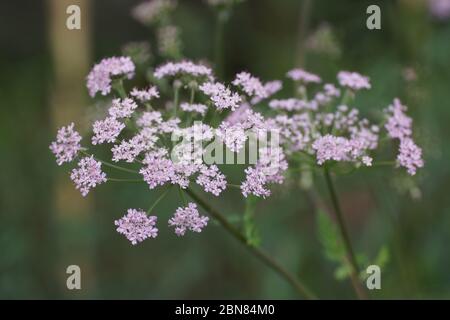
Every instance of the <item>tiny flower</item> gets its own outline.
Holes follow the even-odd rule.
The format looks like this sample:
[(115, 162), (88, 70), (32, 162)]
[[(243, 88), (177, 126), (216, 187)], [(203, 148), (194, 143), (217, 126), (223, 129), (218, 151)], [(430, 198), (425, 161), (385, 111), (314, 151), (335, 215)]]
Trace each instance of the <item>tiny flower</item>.
[(286, 75), (289, 78), (295, 81), (303, 82), (304, 83), (320, 83), (322, 79), (318, 76), (314, 74), (308, 72), (302, 69), (297, 68), (289, 71)]
[(412, 135), (412, 119), (404, 113), (407, 111), (407, 107), (401, 104), (400, 99), (394, 99), (393, 104), (388, 107), (385, 111), (387, 115), (387, 121), (385, 125), (386, 130), (388, 131), (388, 135), (392, 138), (397, 138), (401, 140)]
[(224, 175), (221, 173), (216, 165), (211, 165), (210, 167), (204, 166), (200, 169), (200, 173), (195, 182), (204, 188), (205, 192), (209, 192), (215, 195), (215, 196), (219, 196), (220, 193), (226, 189), (227, 183)]
[(416, 145), (412, 139), (408, 138), (405, 138), (400, 141), (399, 153), (397, 157), (397, 161), (400, 166), (405, 167), (409, 175), (415, 175), (417, 168), (421, 168), (424, 166), (424, 162), (422, 158), (422, 152), (421, 148)]
[(56, 141), (52, 142), (50, 146), (50, 149), (55, 156), (57, 164), (61, 165), (66, 162), (70, 162), (76, 157), (78, 153), (81, 148), (80, 142), (82, 138), (78, 132), (74, 130), (74, 123), (72, 123), (65, 127), (60, 128), (57, 133)]
[(288, 99), (280, 99), (282, 100), (275, 99), (270, 101), (269, 103), (269, 107), (273, 109), (279, 110), (294, 111), (302, 110), (311, 109), (311, 104), (307, 101), (294, 98), (290, 98)]
[(175, 232), (177, 236), (184, 236), (187, 230), (200, 233), (205, 226), (206, 228), (209, 218), (205, 216), (200, 216), (197, 207), (195, 203), (190, 202), (187, 207), (179, 207), (176, 211), (173, 217), (168, 221), (170, 226), (175, 227)]
[(236, 86), (240, 86), (245, 93), (250, 97), (254, 97), (263, 99), (269, 96), (264, 87), (259, 79), (246, 72), (242, 72), (237, 74), (232, 84)]
[(148, 0), (141, 3), (134, 7), (131, 13), (134, 18), (141, 23), (145, 25), (149, 25), (154, 24), (164, 18), (167, 13), (175, 9), (176, 5), (176, 0)]
[(163, 122), (162, 116), (160, 112), (156, 111), (151, 111), (153, 112), (146, 112), (142, 113), (141, 117), (137, 119), (136, 124), (140, 127), (146, 127), (157, 126)]
[(78, 164), (78, 167), (73, 169), (71, 175), (71, 180), (75, 183), (76, 187), (81, 193), (84, 198), (89, 192), (94, 187), (107, 181), (106, 175), (101, 169), (101, 162), (95, 160), (93, 156), (90, 157), (85, 157), (80, 160)]
[(158, 230), (155, 226), (157, 221), (157, 216), (148, 216), (143, 210), (139, 209), (128, 209), (127, 214), (118, 220), (114, 222), (117, 227), (116, 231), (121, 234), (122, 234), (134, 245), (143, 241), (148, 238), (156, 238), (158, 234)]
[(126, 99), (115, 99), (112, 101), (112, 105), (109, 109), (108, 111), (110, 116), (113, 118), (117, 119), (130, 118), (133, 113), (138, 106), (137, 105), (133, 100), (129, 98), (124, 98)]
[(113, 57), (104, 59), (99, 63), (93, 67), (89, 74), (87, 78), (87, 87), (89, 91), (90, 96), (94, 97), (97, 92), (99, 92), (103, 95), (108, 95), (111, 91), (111, 84), (113, 77), (123, 76), (130, 79), (134, 76), (135, 69), (135, 65), (129, 57)]
[(271, 192), (266, 186), (267, 182), (267, 177), (261, 167), (249, 167), (245, 169), (246, 177), (245, 181), (242, 182), (241, 187), (241, 191), (245, 198), (246, 197), (251, 194), (260, 197), (264, 198), (270, 196)]
[(173, 162), (167, 158), (167, 151), (164, 149), (160, 149), (155, 151), (149, 152), (145, 155), (145, 158), (143, 162), (145, 166), (141, 168), (139, 172), (143, 177), (144, 181), (148, 184), (149, 188), (152, 189), (156, 188), (157, 186), (161, 186), (170, 181), (175, 171)]
[(193, 112), (201, 114), (203, 116), (204, 116), (206, 112), (208, 107), (206, 105), (202, 104), (197, 104), (181, 103), (180, 106), (181, 109), (186, 112)]
[(357, 91), (363, 89), (370, 89), (371, 85), (368, 77), (367, 77), (355, 72), (342, 71), (338, 73), (338, 80), (341, 86), (346, 87), (355, 91)]
[(140, 90), (136, 88), (133, 89), (130, 93), (130, 95), (137, 99), (141, 102), (147, 102), (153, 99), (154, 98), (159, 98), (160, 96), (158, 89), (154, 86), (150, 86), (150, 87), (144, 90)]
[(109, 143), (113, 143), (119, 135), (121, 131), (125, 128), (125, 124), (122, 123), (112, 117), (109, 117), (103, 120), (99, 120), (94, 123), (93, 128), (94, 135), (92, 138), (92, 144), (94, 145), (101, 144), (105, 142)]
[(328, 134), (315, 140), (313, 144), (312, 143), (312, 148), (316, 151), (317, 163), (321, 166), (326, 160), (344, 161), (348, 159), (348, 155), (351, 150), (351, 147), (347, 138), (333, 136)]
[(217, 82), (216, 83), (209, 82), (202, 84), (199, 88), (205, 95), (209, 96), (214, 105), (220, 110), (226, 109), (230, 109), (234, 111), (239, 105), (241, 101), (240, 97), (237, 93), (233, 93), (230, 89), (226, 87), (222, 84)]
[(184, 61), (180, 62), (169, 62), (156, 68), (154, 74), (155, 78), (160, 79), (167, 77), (172, 77), (176, 76), (187, 75), (198, 78), (212, 79), (212, 70), (204, 65), (196, 64), (190, 61)]
[(264, 97), (255, 96), (251, 101), (251, 104), (254, 105), (260, 102), (264, 99), (274, 95), (275, 94), (282, 89), (282, 82), (279, 80), (273, 80), (275, 81), (270, 81), (265, 83), (264, 86), (264, 91), (266, 92), (266, 96)]

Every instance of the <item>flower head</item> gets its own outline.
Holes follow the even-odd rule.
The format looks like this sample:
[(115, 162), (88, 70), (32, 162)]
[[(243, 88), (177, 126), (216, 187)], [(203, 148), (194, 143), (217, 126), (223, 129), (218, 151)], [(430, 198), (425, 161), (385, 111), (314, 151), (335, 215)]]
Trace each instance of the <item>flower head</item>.
[(169, 221), (169, 226), (175, 227), (175, 233), (179, 236), (183, 236), (189, 230), (195, 232), (201, 232), (203, 228), (208, 224), (209, 218), (205, 216), (200, 216), (196, 204), (191, 202), (187, 207), (179, 207), (176, 211), (174, 215)]
[(199, 88), (205, 95), (209, 96), (211, 100), (214, 104), (219, 110), (228, 109), (235, 110), (239, 105), (241, 101), (240, 96), (236, 93), (234, 93), (228, 88), (224, 85), (218, 82), (214, 83), (210, 82), (203, 83)]
[(167, 77), (172, 77), (177, 76), (186, 75), (198, 78), (212, 79), (212, 70), (204, 65), (199, 64), (195, 64), (190, 61), (182, 61), (180, 62), (169, 62), (156, 68), (154, 74), (155, 78), (160, 79)]
[(95, 160), (93, 156), (89, 157), (85, 157), (80, 160), (78, 164), (78, 167), (72, 170), (71, 177), (72, 181), (75, 183), (76, 187), (81, 193), (83, 197), (89, 193), (90, 189), (95, 187), (98, 185), (107, 181), (106, 175), (101, 169), (101, 163)]
[(297, 81), (305, 83), (320, 83), (322, 79), (318, 76), (302, 69), (297, 68), (289, 71), (286, 76), (291, 79), (295, 81)]
[(412, 119), (404, 113), (407, 111), (407, 107), (401, 104), (400, 99), (394, 99), (393, 104), (388, 107), (386, 111), (387, 117), (387, 121), (385, 127), (388, 133), (391, 138), (397, 138), (401, 140), (404, 138), (411, 136), (412, 132)]
[(133, 89), (130, 93), (130, 95), (137, 99), (141, 102), (147, 102), (153, 99), (154, 98), (159, 98), (160, 96), (158, 89), (154, 86), (151, 86), (144, 90), (140, 90), (136, 88)]
[(242, 89), (249, 97), (266, 98), (268, 94), (265, 89), (265, 88), (259, 79), (253, 76), (247, 72), (241, 72), (236, 75), (235, 80), (231, 83), (236, 86), (240, 86)]
[(119, 135), (121, 131), (125, 128), (125, 124), (119, 122), (115, 117), (109, 117), (103, 120), (99, 120), (94, 123), (93, 128), (94, 135), (92, 138), (92, 144), (94, 145), (101, 144), (105, 142), (109, 143), (113, 143)]
[(163, 19), (165, 15), (176, 7), (176, 0), (148, 0), (141, 3), (134, 7), (131, 13), (134, 18), (141, 23), (146, 25), (150, 25), (155, 23)]
[(111, 91), (111, 84), (113, 77), (123, 76), (130, 79), (134, 76), (135, 69), (135, 65), (129, 57), (113, 57), (104, 59), (99, 63), (93, 67), (89, 74), (87, 78), (87, 87), (89, 91), (90, 96), (94, 97), (97, 92), (99, 92), (103, 95), (108, 95)]
[(65, 127), (60, 128), (57, 133), (56, 141), (52, 142), (50, 146), (50, 149), (55, 156), (57, 164), (61, 165), (66, 162), (70, 162), (76, 157), (78, 153), (81, 148), (80, 142), (82, 138), (78, 132), (74, 130), (74, 123), (72, 123)]
[(206, 105), (202, 104), (197, 104), (181, 103), (180, 106), (181, 109), (186, 112), (193, 112), (201, 114), (202, 116), (205, 115), (206, 112), (208, 107)]
[(155, 226), (157, 221), (157, 216), (148, 216), (143, 210), (139, 209), (128, 209), (127, 214), (118, 220), (114, 222), (117, 227), (117, 232), (124, 235), (133, 245), (143, 241), (148, 238), (155, 238), (158, 234), (158, 230)]
[(221, 173), (216, 165), (211, 165), (210, 167), (204, 166), (200, 169), (200, 173), (196, 179), (196, 183), (204, 188), (205, 192), (209, 192), (215, 195), (215, 196), (219, 196), (220, 193), (226, 189), (227, 183), (225, 177), (225, 175)]
[(338, 80), (341, 86), (346, 87), (355, 91), (357, 91), (363, 89), (370, 89), (371, 87), (370, 81), (369, 78), (360, 74), (355, 72), (342, 71), (338, 73)]
[(424, 166), (424, 162), (422, 158), (422, 152), (421, 148), (416, 145), (412, 139), (408, 138), (405, 138), (400, 141), (399, 153), (397, 157), (397, 161), (400, 166), (405, 167), (409, 175), (415, 175), (418, 168), (422, 168)]
[(112, 101), (112, 105), (109, 110), (109, 115), (113, 118), (117, 119), (130, 118), (133, 113), (138, 106), (137, 105), (133, 100), (129, 98), (124, 98), (126, 99), (115, 99)]

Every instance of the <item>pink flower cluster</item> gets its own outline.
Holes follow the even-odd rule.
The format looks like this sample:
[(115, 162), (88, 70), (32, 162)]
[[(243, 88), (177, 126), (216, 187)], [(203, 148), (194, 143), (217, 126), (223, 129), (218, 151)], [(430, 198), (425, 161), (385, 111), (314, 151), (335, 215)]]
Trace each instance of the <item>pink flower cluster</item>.
[(147, 216), (144, 210), (138, 209), (128, 209), (127, 214), (123, 217), (119, 219), (114, 222), (117, 227), (117, 232), (124, 235), (133, 245), (143, 241), (148, 238), (155, 238), (158, 234), (158, 230), (155, 226), (157, 221), (157, 216)]
[(181, 207), (177, 209), (173, 217), (169, 221), (169, 226), (175, 227), (175, 233), (179, 236), (184, 236), (187, 230), (195, 232), (201, 232), (203, 228), (208, 224), (209, 218), (205, 216), (200, 216), (196, 204), (191, 202), (187, 207)]
[(74, 130), (74, 123), (71, 123), (69, 126), (60, 128), (57, 133), (56, 141), (52, 142), (50, 146), (50, 149), (55, 156), (57, 164), (61, 165), (66, 162), (70, 162), (76, 157), (78, 153), (81, 149), (80, 141), (82, 140), (81, 136), (78, 132)]
[(108, 95), (111, 91), (111, 84), (114, 77), (124, 77), (130, 79), (134, 76), (135, 69), (135, 65), (129, 57), (110, 57), (102, 60), (99, 64), (95, 65), (87, 77), (87, 87), (89, 91), (90, 96), (94, 97), (97, 92), (99, 92), (103, 95)]
[(240, 96), (236, 93), (233, 93), (231, 90), (221, 83), (217, 82), (215, 83), (211, 82), (207, 82), (203, 84), (198, 88), (206, 95), (209, 96), (211, 101), (219, 110), (228, 109), (235, 110), (239, 105), (242, 100)]
[[(243, 197), (255, 196), (265, 198), (271, 195), (273, 185), (284, 183), (290, 163), (300, 162), (309, 166), (338, 165), (342, 162), (355, 167), (376, 165), (375, 152), (384, 139), (379, 139), (380, 127), (362, 116), (358, 109), (351, 105), (355, 91), (371, 88), (370, 78), (354, 72), (339, 71), (337, 85), (322, 82), (320, 77), (301, 69), (290, 70), (286, 76), (294, 81), (296, 93), (293, 97), (271, 97), (282, 89), (282, 82), (277, 80), (264, 82), (247, 72), (240, 72), (230, 84), (215, 81), (211, 68), (188, 61), (166, 63), (155, 69), (155, 79), (171, 78), (163, 84), (173, 85), (175, 94), (169, 101), (152, 101), (161, 96), (156, 85), (125, 91), (120, 82), (113, 84), (120, 98), (113, 97), (105, 119), (95, 121), (92, 126), (92, 145), (109, 144), (113, 164), (97, 159), (81, 146), (81, 135), (75, 131), (73, 123), (59, 129), (55, 141), (49, 145), (58, 165), (73, 161), (82, 152), (90, 155), (80, 159), (70, 176), (83, 197), (93, 188), (107, 181), (106, 173), (102, 172), (102, 164), (136, 175), (151, 189), (174, 186), (183, 192), (194, 183), (205, 192), (217, 197), (222, 195), (229, 187), (238, 187)], [(386, 119), (384, 126), (389, 137), (399, 141), (399, 150), (396, 158), (397, 164), (413, 175), (423, 166), (422, 151), (412, 140), (412, 119), (406, 115), (407, 108), (396, 99), (384, 112)], [(92, 97), (97, 91), (105, 95), (110, 93), (114, 79), (130, 78), (134, 73), (134, 65), (128, 57), (114, 57), (103, 60), (92, 69), (86, 82)], [(129, 209), (126, 215), (115, 222), (118, 232), (124, 235), (133, 245), (157, 236), (156, 216), (149, 216), (141, 209)], [(229, 178), (217, 167), (221, 162), (211, 163), (204, 158), (210, 143), (218, 143), (222, 150), (238, 158), (246, 152), (245, 147), (256, 148), (256, 152), (244, 170), (245, 178), (238, 182), (228, 183)], [(168, 223), (179, 237), (188, 231), (199, 232), (207, 225), (208, 218), (200, 215), (194, 202), (185, 207), (179, 207)], [(340, 93), (348, 88), (351, 92), (342, 99)], [(214, 120), (207, 123), (193, 121), (206, 118)], [(312, 91), (308, 84), (315, 84)]]
[(76, 184), (76, 189), (80, 190), (83, 197), (84, 197), (89, 193), (90, 189), (95, 187), (107, 181), (106, 175), (101, 169), (101, 162), (95, 160), (93, 156), (89, 157), (85, 157), (80, 160), (78, 164), (78, 168), (73, 169), (71, 175), (72, 181)]
[(320, 83), (322, 79), (318, 76), (302, 69), (297, 68), (291, 70), (287, 73), (287, 77), (295, 81), (297, 81), (305, 83), (305, 84), (310, 83)]
[(338, 80), (341, 86), (356, 91), (363, 89), (370, 89), (371, 85), (368, 77), (367, 77), (355, 72), (342, 71), (338, 73)]
[(213, 76), (211, 69), (205, 66), (200, 64), (196, 64), (190, 61), (183, 61), (181, 62), (169, 62), (156, 68), (154, 74), (155, 78), (160, 79), (167, 77), (172, 77), (185, 75), (200, 78), (212, 80)]
[(390, 138), (399, 140), (400, 142), (397, 160), (398, 165), (404, 167), (410, 175), (415, 175), (418, 168), (424, 167), (424, 162), (422, 158), (422, 149), (416, 145), (412, 139), (412, 128), (413, 122), (411, 118), (405, 114), (407, 107), (401, 104), (400, 100), (396, 98), (393, 103), (386, 109), (387, 120), (385, 127)]

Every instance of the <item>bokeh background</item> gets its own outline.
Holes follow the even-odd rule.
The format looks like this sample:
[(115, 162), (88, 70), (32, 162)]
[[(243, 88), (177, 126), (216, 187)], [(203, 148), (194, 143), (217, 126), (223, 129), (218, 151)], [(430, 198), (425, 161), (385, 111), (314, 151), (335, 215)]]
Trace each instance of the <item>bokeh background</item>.
[[(133, 247), (116, 231), (112, 223), (130, 207), (147, 207), (155, 197), (144, 184), (134, 185), (108, 183), (98, 188), (85, 199), (74, 190), (65, 167), (58, 167), (48, 148), (58, 127), (74, 120), (80, 124), (102, 103), (88, 98), (84, 80), (91, 66), (103, 57), (119, 55), (123, 46), (130, 41), (148, 41), (156, 53), (155, 32), (132, 19), (130, 11), (140, 0), (18, 0), (0, 2), (0, 299), (27, 298), (167, 299), (202, 298), (299, 298), (289, 286), (219, 227), (211, 224), (201, 235), (191, 234), (179, 240), (168, 228), (161, 227), (158, 238)], [(293, 66), (302, 66), (333, 83), (338, 70), (353, 70), (371, 77), (373, 89), (363, 93), (357, 99), (358, 106), (365, 111), (382, 110), (397, 96), (408, 105), (414, 120), (417, 143), (423, 147), (426, 165), (413, 180), (391, 168), (378, 168), (338, 178), (337, 184), (356, 250), (372, 257), (385, 245), (391, 257), (382, 272), (382, 290), (370, 292), (371, 298), (450, 298), (450, 199), (450, 173), (448, 139), (450, 135), (450, 13), (443, 8), (433, 11), (429, 0), (374, 1), (350, 0), (247, 0), (235, 8), (225, 30), (225, 78), (230, 80), (236, 72), (246, 69), (265, 80), (280, 79)], [(256, 221), (262, 237), (262, 246), (323, 298), (354, 298), (348, 279), (339, 282), (333, 275), (336, 266), (325, 258), (317, 236), (315, 212), (307, 195), (296, 183), (275, 190), (273, 196), (258, 204)], [(183, 53), (187, 58), (213, 60), (215, 15), (203, 0), (180, 0), (173, 19), (182, 31)], [(239, 193), (230, 191), (214, 204), (231, 216), (242, 212), (243, 206)], [(77, 3), (82, 8), (82, 31), (69, 31), (65, 28), (66, 6)], [(82, 291), (69, 291), (66, 287), (66, 266), (78, 264), (82, 271)], [(366, 9), (369, 4), (379, 4), (382, 14), (382, 30), (366, 29)], [(158, 215), (168, 217), (180, 202), (175, 193), (158, 205)], [(154, 65), (163, 62), (155, 52)], [(327, 203), (328, 195), (322, 191), (319, 195)], [(322, 183), (320, 175), (316, 180), (319, 190)]]

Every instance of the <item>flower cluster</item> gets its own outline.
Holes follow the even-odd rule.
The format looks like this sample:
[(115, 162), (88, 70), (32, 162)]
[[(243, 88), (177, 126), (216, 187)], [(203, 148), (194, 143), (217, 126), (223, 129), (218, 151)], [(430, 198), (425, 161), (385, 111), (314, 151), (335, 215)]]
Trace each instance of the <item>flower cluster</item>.
[(61, 165), (66, 162), (71, 162), (77, 155), (81, 148), (80, 141), (82, 140), (81, 136), (78, 132), (74, 130), (74, 123), (71, 123), (69, 126), (60, 128), (57, 134), (56, 141), (52, 142), (50, 146), (50, 150), (55, 154), (57, 165)]
[[(284, 184), (289, 168), (301, 165), (332, 168), (342, 165), (355, 167), (375, 165), (378, 160), (376, 152), (384, 140), (379, 138), (385, 132), (389, 138), (399, 142), (396, 163), (413, 176), (424, 164), (421, 150), (413, 141), (412, 119), (406, 115), (407, 108), (397, 98), (384, 112), (386, 119), (381, 126), (362, 115), (351, 101), (356, 91), (372, 87), (369, 78), (354, 72), (341, 71), (337, 76), (337, 84), (323, 83), (321, 77), (301, 69), (290, 70), (286, 75), (296, 86), (294, 96), (276, 97), (282, 88), (282, 80), (264, 82), (247, 72), (239, 72), (230, 84), (217, 81), (211, 68), (190, 61), (168, 62), (157, 67), (153, 74), (156, 83), (127, 91), (123, 81), (112, 83), (117, 77), (123, 80), (134, 75), (134, 65), (128, 57), (102, 59), (88, 75), (88, 88), (91, 96), (100, 91), (104, 96), (114, 90), (117, 94), (111, 98), (106, 118), (93, 122), (91, 145), (109, 144), (112, 163), (94, 158), (88, 147), (81, 147), (81, 136), (74, 129), (74, 124), (59, 129), (56, 139), (50, 146), (58, 165), (75, 160), (81, 152), (86, 154), (72, 171), (71, 178), (84, 197), (93, 188), (107, 181), (102, 165), (128, 172), (146, 184), (149, 189), (176, 187), (182, 193), (195, 186), (218, 198), (231, 187), (236, 187), (243, 197), (251, 196), (265, 198), (271, 196), (273, 185)], [(134, 244), (157, 236), (156, 216), (148, 216), (143, 210), (129, 209), (127, 215), (115, 222), (118, 231)], [(200, 215), (194, 202), (185, 207), (179, 207), (168, 223), (179, 237), (189, 231), (200, 232), (207, 224), (208, 218)], [(246, 165), (242, 181), (233, 181), (222, 172), (220, 167), (224, 159)], [(173, 96), (166, 100), (167, 86), (173, 86)]]
[(78, 164), (78, 168), (73, 169), (71, 175), (71, 179), (75, 184), (77, 189), (81, 192), (82, 196), (86, 196), (92, 188), (107, 181), (106, 175), (101, 169), (101, 162), (95, 160), (93, 156), (85, 157), (80, 160)]
[(205, 216), (200, 216), (196, 204), (191, 202), (187, 207), (181, 207), (177, 209), (173, 217), (169, 221), (169, 226), (175, 227), (175, 233), (179, 236), (183, 236), (189, 230), (195, 232), (201, 232), (203, 228), (208, 224), (209, 218)]
[(128, 209), (127, 214), (123, 217), (115, 221), (115, 225), (117, 226), (117, 232), (124, 235), (133, 245), (143, 241), (148, 238), (154, 238), (158, 235), (158, 230), (155, 226), (157, 221), (157, 216), (147, 216), (144, 210), (136, 209)]
[(387, 120), (385, 126), (386, 129), (390, 138), (399, 140), (400, 144), (399, 151), (397, 158), (397, 162), (399, 166), (405, 167), (410, 175), (415, 175), (418, 168), (424, 167), (424, 162), (422, 158), (422, 149), (416, 145), (412, 139), (412, 129), (413, 119), (406, 115), (407, 107), (401, 104), (400, 99), (394, 99), (394, 103), (386, 109)]
[(99, 92), (103, 95), (108, 95), (111, 91), (111, 87), (112, 81), (114, 77), (124, 77), (130, 79), (133, 77), (135, 70), (135, 65), (129, 57), (113, 57), (104, 59), (92, 69), (87, 78), (87, 86), (90, 96), (94, 97), (97, 92)]

